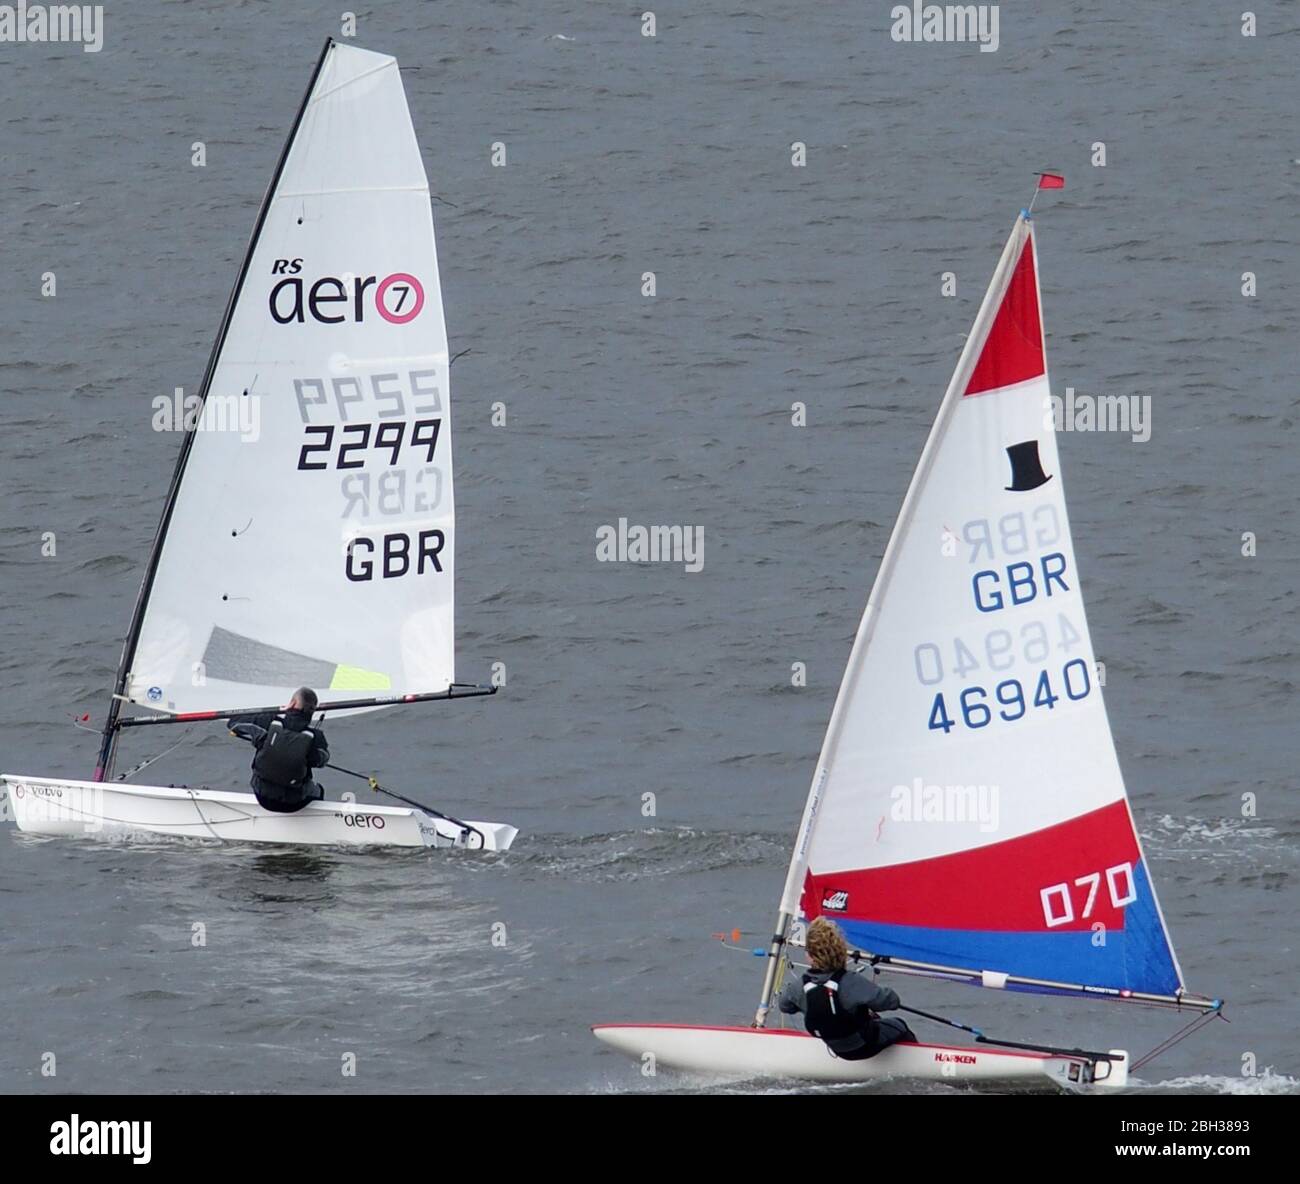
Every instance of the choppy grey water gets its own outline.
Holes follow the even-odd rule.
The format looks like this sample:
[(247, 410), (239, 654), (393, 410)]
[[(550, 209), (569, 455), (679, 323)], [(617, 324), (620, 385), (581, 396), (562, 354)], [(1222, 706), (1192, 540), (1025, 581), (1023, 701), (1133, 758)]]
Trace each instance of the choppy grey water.
[[(473, 349), (456, 367), (459, 673), (478, 679), (503, 660), (510, 682), (498, 699), (342, 721), (330, 727), (337, 757), (451, 810), (517, 822), (524, 836), (505, 858), (327, 853), (32, 840), (0, 826), (0, 1088), (9, 1090), (600, 1091), (697, 1088), (605, 1053), (586, 1031), (597, 1020), (742, 1021), (753, 1009), (761, 963), (709, 942), (711, 931), (770, 926), (793, 830), (869, 583), (953, 362), (1034, 169), (1062, 167), (1070, 188), (1040, 203), (1039, 244), (1054, 389), (1152, 396), (1155, 429), (1147, 444), (1106, 432), (1061, 438), (1077, 549), (1118, 748), (1188, 985), (1230, 999), (1230, 1017), (1142, 1072), (1150, 1089), (1296, 1090), (1300, 1056), (1294, 989), (1299, 832), (1293, 735), (1298, 662), (1294, 340), (1300, 313), (1295, 12), (1261, 5), (1256, 38), (1220, 3), (1003, 5), (999, 49), (894, 43), (885, 4), (609, 6), (558, 0), (486, 4), (451, 0), (364, 11), (355, 43), (399, 55), (434, 190), (452, 350)], [(109, 3), (103, 48), (0, 44), (0, 130), (4, 231), (0, 762), (9, 771), (88, 776), (95, 745), (70, 716), (101, 716), (178, 438), (149, 430), (151, 398), (197, 383), (260, 198), (323, 37), (338, 33), (338, 4)], [(909, 984), (910, 999), (1013, 1036), (1145, 1049), (1174, 1027), (1167, 1015)], [(596, 563), (595, 528), (618, 519), (703, 525), (705, 570)], [(158, 780), (242, 785), (247, 754), (222, 734), (204, 733), (150, 770)], [(658, 12), (657, 37), (641, 36), (642, 7)], [(808, 427), (789, 426), (793, 401), (808, 404)], [(807, 143), (807, 168), (791, 168), (791, 142)], [(489, 167), (495, 140), (508, 145), (508, 167)], [(794, 661), (807, 663), (807, 688), (790, 687)], [(940, 296), (942, 272), (958, 275), (956, 298)]]

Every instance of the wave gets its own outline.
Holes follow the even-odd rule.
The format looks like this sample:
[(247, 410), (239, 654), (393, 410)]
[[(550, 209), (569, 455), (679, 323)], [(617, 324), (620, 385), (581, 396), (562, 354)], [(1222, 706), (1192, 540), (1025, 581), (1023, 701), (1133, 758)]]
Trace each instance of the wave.
[(688, 827), (652, 828), (588, 836), (531, 836), (525, 850), (515, 848), (502, 862), (507, 870), (536, 871), (581, 882), (609, 882), (717, 871), (722, 869), (766, 866), (783, 867), (789, 855), (788, 838), (771, 834), (705, 831)]
[(1276, 827), (1250, 819), (1181, 817), (1165, 814), (1141, 826), (1141, 837), (1149, 855), (1159, 859), (1213, 859), (1249, 863), (1253, 869), (1295, 863), (1300, 852), (1289, 838)]
[(1160, 1082), (1150, 1083), (1131, 1080), (1129, 1092), (1164, 1093), (1197, 1093), (1247, 1095), (1284, 1095), (1300, 1093), (1300, 1078), (1274, 1072), (1270, 1066), (1258, 1075), (1236, 1077), (1221, 1075), (1198, 1074), (1179, 1077)]

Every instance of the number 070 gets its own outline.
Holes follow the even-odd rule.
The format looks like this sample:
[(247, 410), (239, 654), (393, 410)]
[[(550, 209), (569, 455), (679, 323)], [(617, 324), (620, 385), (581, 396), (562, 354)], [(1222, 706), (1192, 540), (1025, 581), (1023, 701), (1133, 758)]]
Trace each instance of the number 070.
[(1081, 907), (1077, 915), (1081, 920), (1092, 916), (1101, 881), (1104, 875), (1111, 905), (1115, 908), (1125, 907), (1137, 899), (1132, 863), (1126, 862), (1106, 869), (1104, 873), (1100, 872), (1089, 873), (1073, 881), (1073, 888), (1081, 890), (1072, 896), (1070, 883), (1064, 882), (1041, 889), (1040, 894), (1046, 926), (1052, 928), (1071, 923), (1076, 919), (1075, 904), (1078, 898)]

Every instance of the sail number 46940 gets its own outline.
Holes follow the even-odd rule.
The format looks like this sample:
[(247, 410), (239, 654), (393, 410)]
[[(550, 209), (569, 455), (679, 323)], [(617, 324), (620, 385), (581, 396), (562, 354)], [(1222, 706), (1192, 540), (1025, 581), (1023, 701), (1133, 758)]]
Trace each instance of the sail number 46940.
[(1009, 678), (997, 683), (991, 694), (985, 687), (974, 685), (966, 688), (955, 698), (951, 714), (943, 692), (936, 694), (931, 706), (928, 724), (929, 730), (941, 730), (945, 735), (960, 724), (972, 730), (988, 726), (996, 716), (1009, 723), (1025, 717), (1031, 708), (1053, 710), (1061, 700), (1076, 701), (1086, 698), (1091, 690), (1091, 679), (1087, 663), (1079, 657), (1064, 664), (1054, 681), (1051, 670), (1042, 669), (1032, 687), (1016, 678)]

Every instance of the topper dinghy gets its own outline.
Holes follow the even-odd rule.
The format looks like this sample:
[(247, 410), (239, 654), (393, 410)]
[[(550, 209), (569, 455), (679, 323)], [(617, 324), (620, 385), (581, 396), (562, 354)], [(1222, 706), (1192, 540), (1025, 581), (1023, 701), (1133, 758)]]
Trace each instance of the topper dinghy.
[[(264, 811), (251, 793), (128, 784), (111, 776), (122, 728), (229, 718), (283, 705), (300, 684), (317, 690), (321, 715), (494, 694), (495, 690), (455, 682), (453, 608), (454, 527), (448, 353), (428, 184), (395, 58), (329, 41), (321, 54), (265, 197), (198, 393), (185, 412), (183, 441), (124, 645), (93, 782), (4, 774), (10, 810), (21, 829), (45, 834), (110, 835), (136, 832), (273, 843), (508, 848), (517, 831), (504, 823), (461, 822), (410, 802), (400, 808), (318, 801), (291, 815)], [(124, 718), (123, 704), (148, 710)]]
[(929, 1016), (976, 1034), (977, 1046), (902, 1042), (865, 1061), (841, 1061), (803, 1031), (766, 1028), (776, 994), (812, 918), (833, 919), (875, 969), (1005, 990), (1166, 1006), (1189, 1014), (1192, 1028), (1219, 1015), (1220, 1002), (1186, 993), (1127, 801), (1103, 701), (1075, 564), (1049, 397), (1033, 223), (1023, 210), (1000, 258), (906, 496), (857, 633), (799, 828), (770, 946), (753, 951), (768, 961), (754, 1026), (602, 1025), (593, 1030), (600, 1041), (635, 1057), (652, 1054), (659, 1066), (730, 1077), (849, 1082), (896, 1077), (1023, 1086), (1122, 1087), (1131, 1068), (1127, 1054), (992, 1040), (967, 1026)]

